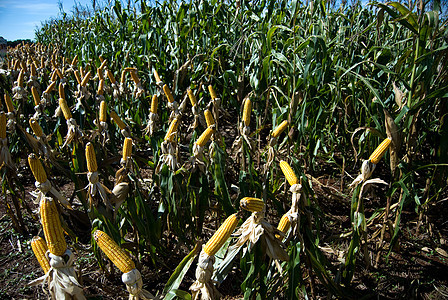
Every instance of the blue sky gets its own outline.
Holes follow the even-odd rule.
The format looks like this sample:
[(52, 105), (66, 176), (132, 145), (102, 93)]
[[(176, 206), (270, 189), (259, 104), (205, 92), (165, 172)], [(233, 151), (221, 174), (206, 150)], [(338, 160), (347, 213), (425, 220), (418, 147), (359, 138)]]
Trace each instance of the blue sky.
[[(59, 13), (58, 0), (0, 0), (0, 36), (1, 36), (10, 41), (18, 39), (34, 39), (34, 29), (41, 24), (41, 21), (44, 21), (52, 17), (57, 17)], [(74, 0), (61, 0), (65, 12), (69, 13), (76, 2)], [(78, 4), (91, 6), (92, 0), (76, 0), (76, 1)]]

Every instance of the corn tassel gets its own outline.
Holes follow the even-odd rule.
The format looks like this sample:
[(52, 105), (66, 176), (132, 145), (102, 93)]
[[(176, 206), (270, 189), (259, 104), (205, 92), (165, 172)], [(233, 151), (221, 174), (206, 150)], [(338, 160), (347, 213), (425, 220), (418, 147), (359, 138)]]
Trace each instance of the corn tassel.
[(151, 105), (151, 110), (150, 108), (151, 113), (156, 114), (157, 114), (158, 104), (158, 98), (156, 94), (154, 94), (152, 98)]
[(88, 143), (87, 143), (85, 151), (86, 158), (88, 171), (92, 173), (97, 171), (98, 168), (97, 165), (96, 157), (94, 147), (90, 142)]
[(240, 200), (240, 205), (242, 208), (251, 212), (260, 212), (263, 210), (264, 206), (264, 201), (257, 198), (245, 197)]
[(215, 124), (215, 121), (214, 121), (212, 113), (208, 110), (205, 110), (204, 112), (205, 120), (206, 118), (207, 127), (211, 127), (210, 126)]
[(39, 105), (41, 100), (36, 87), (34, 86), (32, 86), (31, 89), (35, 106), (38, 106)]
[(40, 138), (43, 137), (43, 131), (37, 120), (33, 118), (30, 118), (29, 122), (30, 124), (30, 126), (36, 136)]
[(214, 132), (214, 130), (212, 127), (208, 127), (201, 135), (196, 142), (197, 145), (201, 147), (204, 147), (206, 143), (210, 140), (211, 137)]
[(66, 120), (72, 119), (72, 115), (69, 107), (65, 99), (63, 98), (59, 98), (59, 104), (62, 111)]
[(43, 183), (47, 181), (47, 176), (42, 164), (40, 160), (36, 157), (34, 153), (31, 153), (28, 157), (28, 162), (33, 175), (34, 175), (36, 181), (40, 182), (38, 183)]
[(48, 258), (46, 257), (46, 253), (48, 249), (48, 247), (45, 241), (45, 240), (38, 236), (36, 236), (32, 239), (31, 244), (31, 246), (34, 253), (41, 267), (45, 274), (50, 270), (50, 266)]
[(250, 121), (252, 106), (251, 100), (248, 98), (245, 100), (243, 114), (243, 118), (242, 118), (245, 125), (245, 126), (249, 126), (250, 125)]
[(204, 246), (203, 250), (206, 254), (210, 256), (214, 256), (218, 250), (222, 247), (225, 242), (230, 236), (236, 227), (238, 223), (239, 219), (236, 213), (231, 215), (230, 215), (218, 229), (214, 234), (210, 240)]
[(389, 138), (384, 139), (382, 142), (375, 150), (371, 155), (369, 158), (370, 162), (373, 164), (377, 164), (383, 156), (389, 147), (392, 140)]
[(290, 165), (285, 161), (280, 161), (280, 167), (284, 175), (288, 181), (291, 186), (292, 186), (299, 183), (298, 179), (295, 174)]
[(289, 124), (287, 120), (285, 120), (279, 125), (278, 125), (276, 129), (272, 132), (272, 136), (275, 138), (276, 138), (286, 129)]
[(172, 103), (174, 102), (174, 98), (168, 86), (165, 84), (163, 87), (164, 92), (169, 102)]
[(113, 239), (104, 232), (96, 229), (93, 236), (99, 247), (120, 271), (124, 273), (127, 273), (135, 269), (135, 264), (127, 253), (120, 247), (118, 245)]
[(41, 201), (40, 208), (40, 217), (45, 237), (49, 250), (53, 255), (60, 256), (64, 254), (67, 248), (67, 247), (61, 223), (59, 214), (55, 204), (52, 198), (47, 197), (43, 197)]

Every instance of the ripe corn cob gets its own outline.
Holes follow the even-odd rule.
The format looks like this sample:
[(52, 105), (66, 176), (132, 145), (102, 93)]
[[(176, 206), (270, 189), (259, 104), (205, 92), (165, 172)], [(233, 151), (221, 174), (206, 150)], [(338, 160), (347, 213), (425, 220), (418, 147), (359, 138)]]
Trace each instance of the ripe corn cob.
[(101, 122), (106, 122), (107, 118), (107, 105), (105, 101), (104, 100), (100, 103), (99, 120)]
[(71, 64), (72, 66), (76, 66), (78, 62), (78, 55), (75, 55), (75, 56), (72, 61)]
[(162, 81), (161, 78), (160, 78), (158, 73), (157, 70), (154, 69), (153, 74), (156, 80), (156, 84), (157, 83)]
[(102, 55), (100, 53), (99, 58), (100, 62), (103, 63), (104, 61), (104, 59)]
[(104, 89), (104, 80), (102, 79), (100, 79), (97, 92), (98, 95), (103, 95)]
[(251, 212), (260, 212), (263, 210), (264, 206), (264, 201), (260, 199), (256, 198), (249, 197), (245, 197), (240, 200), (240, 205), (242, 208)]
[(52, 81), (45, 91), (46, 94), (47, 92), (47, 94), (51, 92), (55, 87), (56, 83), (56, 81)]
[(99, 68), (102, 70), (104, 70), (105, 66), (106, 68), (107, 60), (103, 59), (101, 60), (100, 58), (101, 64)]
[(41, 56), (40, 64), (40, 68), (42, 69), (45, 68), (45, 61), (44, 56)]
[(214, 256), (218, 250), (222, 247), (225, 242), (230, 236), (236, 227), (238, 223), (239, 219), (236, 213), (231, 215), (230, 215), (218, 229), (211, 238), (204, 246), (203, 250), (206, 254), (210, 256)]
[(58, 88), (59, 94), (59, 98), (67, 99), (65, 97), (65, 93), (64, 86), (62, 82), (60, 82)]
[(108, 77), (110, 81), (112, 84), (116, 84), (116, 80), (111, 70), (108, 69), (107, 72)]
[(31, 244), (31, 246), (34, 253), (39, 263), (45, 274), (50, 270), (50, 266), (49, 261), (45, 254), (47, 253), (48, 247), (45, 241), (45, 240), (38, 236), (36, 236), (32, 239)]
[(32, 153), (28, 156), (28, 160), (30, 168), (34, 176), (36, 181), (43, 183), (47, 181), (47, 176), (45, 171), (40, 160), (36, 157), (34, 153)]
[(276, 129), (272, 132), (272, 136), (275, 138), (277, 138), (287, 127), (289, 125), (287, 120), (285, 120), (279, 125), (278, 125)]
[(140, 80), (138, 76), (137, 71), (136, 69), (132, 69), (131, 71), (130, 69), (130, 73), (133, 80), (135, 84), (139, 84), (140, 82)]
[(123, 150), (122, 157), (125, 162), (132, 154), (132, 139), (130, 138), (125, 138), (123, 146)]
[[(277, 229), (283, 233), (286, 234), (290, 227), (291, 227), (291, 223), (289, 219), (287, 214), (284, 214), (281, 219), (278, 225)], [(280, 236), (278, 235), (275, 237), (280, 238)]]
[(208, 127), (201, 135), (196, 142), (197, 145), (201, 147), (204, 147), (206, 143), (210, 140), (211, 136), (214, 132), (214, 130), (212, 127)]
[(4, 112), (0, 112), (0, 139), (5, 139), (6, 137), (6, 128), (7, 120), (6, 116)]
[(81, 83), (81, 86), (86, 86), (86, 85), (90, 79), (91, 75), (91, 71), (89, 71), (88, 73), (87, 71), (87, 75), (86, 73)]
[(172, 103), (174, 102), (174, 99), (172, 94), (168, 86), (165, 84), (163, 87), (164, 92), (169, 102)]
[(210, 127), (210, 126), (215, 124), (215, 121), (214, 121), (212, 113), (208, 110), (205, 110), (204, 113), (206, 121), (208, 127)]
[(94, 147), (89, 141), (86, 146), (85, 152), (87, 164), (88, 171), (91, 172), (96, 172), (98, 168), (97, 165), (96, 157)]
[(64, 77), (61, 71), (55, 66), (55, 71), (59, 78), (61, 79), (65, 78)]
[(154, 94), (152, 98), (151, 105), (151, 110), (150, 108), (151, 113), (156, 114), (157, 114), (158, 104), (158, 98), (156, 94)]
[(54, 82), (56, 81), (57, 77), (57, 72), (54, 70), (51, 76), (51, 81)]
[(32, 130), (33, 130), (34, 134), (38, 137), (42, 137), (43, 135), (43, 131), (37, 120), (33, 118), (30, 118), (29, 122)]
[(248, 97), (245, 101), (243, 113), (243, 118), (242, 118), (245, 125), (245, 126), (249, 126), (250, 124), (250, 119), (252, 107), (251, 101)]
[(292, 186), (299, 183), (298, 179), (295, 174), (291, 167), (287, 162), (282, 160), (281, 162), (280, 160), (280, 167), (283, 173), (291, 186)]
[(117, 244), (113, 239), (104, 232), (97, 229), (94, 233), (94, 238), (100, 248), (113, 263), (122, 273), (127, 273), (135, 269), (135, 264), (127, 253), (121, 248)]
[(168, 141), (172, 142), (174, 137), (173, 133), (177, 131), (178, 123), (178, 118), (174, 118), (171, 123), (165, 136), (164, 141)]
[(34, 77), (37, 75), (36, 72), (36, 67), (34, 62), (33, 61), (30, 65), (30, 68), (31, 76), (35, 76)]
[(22, 67), (22, 70), (20, 72), (17, 80), (18, 84), (19, 87), (23, 87), (24, 75), (24, 71)]
[(11, 98), (7, 93), (6, 95), (5, 93), (4, 98), (7, 108), (8, 112), (14, 112), (15, 109)]
[(126, 127), (126, 125), (117, 114), (113, 109), (110, 113), (111, 118), (113, 119), (120, 129), (121, 130), (125, 129)]
[(100, 80), (103, 80), (103, 69), (99, 68), (97, 68), (97, 75)]
[(81, 78), (78, 70), (75, 70), (74, 73), (76, 80), (78, 84), (81, 84)]
[(375, 150), (371, 155), (369, 158), (370, 162), (373, 164), (377, 164), (382, 157), (385, 153), (389, 147), (391, 140), (390, 138), (386, 138), (386, 139), (382, 141), (382, 142)]
[(191, 89), (188, 89), (187, 92), (189, 99), (193, 107), (197, 105), (197, 101), (195, 96), (193, 92), (192, 93)]
[(211, 84), (210, 86), (209, 84), (208, 88), (212, 99), (214, 99), (218, 98), (216, 92)]
[(72, 118), (72, 115), (67, 103), (65, 99), (61, 98), (59, 98), (59, 104), (62, 111), (66, 120), (68, 120)]
[(124, 69), (121, 74), (121, 79), (120, 81), (122, 85), (125, 83), (126, 77), (126, 69)]
[(67, 247), (61, 223), (59, 214), (55, 204), (52, 198), (48, 197), (43, 197), (41, 201), (40, 208), (40, 213), (41, 221), (45, 237), (50, 253), (51, 253), (57, 256), (62, 256), (65, 252)]
[(84, 70), (82, 66), (80, 66), (79, 69), (80, 74), (81, 78), (84, 78), (85, 74)]
[(40, 97), (38, 93), (37, 88), (34, 86), (32, 86), (31, 89), (35, 105), (36, 106), (40, 104)]

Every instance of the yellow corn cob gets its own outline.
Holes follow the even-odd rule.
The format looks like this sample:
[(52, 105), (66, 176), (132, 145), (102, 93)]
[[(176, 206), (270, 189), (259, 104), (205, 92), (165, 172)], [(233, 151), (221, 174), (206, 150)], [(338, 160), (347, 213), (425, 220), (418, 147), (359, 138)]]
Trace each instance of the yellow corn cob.
[(15, 109), (11, 98), (7, 93), (6, 95), (5, 93), (4, 98), (7, 108), (8, 112), (14, 112)]
[(29, 122), (32, 130), (33, 130), (34, 134), (38, 137), (42, 137), (43, 135), (43, 131), (37, 120), (33, 118), (30, 118)]
[(55, 204), (52, 198), (48, 197), (43, 197), (40, 204), (40, 217), (45, 237), (49, 250), (53, 255), (60, 256), (64, 254), (67, 248), (65, 239), (61, 223), (59, 214)]
[(280, 167), (284, 175), (288, 181), (291, 186), (299, 183), (298, 179), (295, 174), (291, 167), (287, 162), (282, 160), (281, 162), (280, 160)]
[(56, 67), (55, 66), (55, 71), (59, 78), (61, 79), (65, 78), (64, 77), (61, 71)]
[(57, 78), (57, 74), (55, 70), (52, 72), (51, 79), (52, 80), (50, 81), (55, 82)]
[(6, 137), (6, 126), (7, 120), (6, 116), (4, 112), (0, 112), (0, 139), (5, 139)]
[(99, 82), (97, 93), (99, 95), (103, 95), (104, 89), (104, 81), (102, 78)]
[(52, 81), (45, 91), (45, 93), (48, 93), (46, 94), (50, 93), (54, 88), (55, 90), (56, 81)]
[(75, 70), (74, 73), (76, 79), (78, 84), (81, 84), (81, 78), (78, 70)]
[(208, 127), (201, 135), (196, 142), (197, 145), (201, 147), (204, 147), (206, 143), (210, 140), (211, 136), (214, 132), (214, 130), (212, 127)]
[(17, 80), (18, 84), (19, 87), (23, 87), (24, 76), (24, 72), (23, 68), (20, 72)]
[[(283, 215), (278, 225), (277, 229), (283, 233), (286, 234), (290, 227), (291, 227), (291, 223), (286, 213), (285, 215)], [(276, 238), (280, 239), (281, 237), (280, 235), (276, 235)]]
[(127, 273), (135, 269), (135, 264), (127, 253), (121, 248), (118, 245), (113, 239), (104, 232), (96, 229), (93, 236), (99, 247), (120, 271), (124, 273)]
[(83, 67), (81, 66), (80, 65), (79, 70), (81, 78), (84, 78), (85, 73)]
[(277, 138), (287, 127), (289, 125), (287, 120), (285, 120), (279, 125), (278, 125), (276, 129), (272, 132), (272, 136), (275, 138)]
[(19, 65), (19, 60), (15, 60), (13, 69), (16, 70), (18, 69)]
[(33, 61), (30, 65), (30, 68), (31, 76), (36, 76), (36, 67), (34, 62)]
[(86, 85), (90, 79), (91, 75), (91, 71), (89, 71), (88, 73), (87, 71), (87, 75), (86, 73), (81, 83), (81, 86), (86, 86)]
[(371, 155), (369, 158), (370, 162), (373, 164), (377, 164), (382, 157), (385, 153), (389, 147), (391, 140), (390, 138), (386, 138), (375, 150)]
[(76, 55), (73, 59), (71, 63), (71, 65), (76, 66), (78, 62), (78, 55)]
[(167, 98), (170, 103), (174, 102), (174, 99), (172, 94), (168, 86), (165, 84), (163, 87), (164, 92)]
[(44, 56), (41, 56), (40, 66), (42, 69), (45, 68), (45, 63)]
[(154, 69), (153, 74), (156, 80), (156, 84), (157, 82), (161, 82), (162, 81), (161, 78), (160, 78), (158, 73), (157, 70)]
[(125, 138), (123, 146), (123, 150), (122, 157), (125, 162), (132, 154), (132, 139), (130, 138)]
[(216, 92), (211, 84), (210, 86), (209, 84), (208, 88), (212, 99), (214, 99), (218, 98)]
[(105, 66), (106, 68), (107, 60), (101, 59), (103, 60), (99, 59), (101, 60), (101, 64), (99, 68), (102, 70), (104, 70)]
[(252, 107), (251, 101), (248, 97), (245, 101), (243, 112), (243, 118), (242, 118), (245, 125), (245, 126), (249, 126), (250, 124), (250, 119)]
[(236, 213), (231, 215), (230, 215), (218, 229), (211, 238), (204, 246), (203, 250), (206, 254), (210, 256), (214, 256), (218, 250), (222, 247), (225, 242), (230, 236), (236, 227), (239, 220)]
[(99, 59), (102, 64), (104, 61), (104, 57), (103, 59), (102, 55), (99, 55)]
[(65, 99), (61, 98), (59, 98), (59, 104), (66, 120), (68, 120), (72, 118), (72, 115), (67, 103)]
[(214, 121), (212, 113), (208, 110), (205, 110), (204, 113), (206, 121), (208, 127), (210, 127), (210, 126), (215, 124), (215, 121)]
[(59, 98), (67, 99), (65, 97), (65, 92), (64, 87), (62, 82), (60, 82), (58, 88), (59, 94)]
[(126, 79), (126, 69), (124, 69), (121, 74), (121, 82), (120, 80), (121, 84), (124, 84)]
[(115, 84), (116, 82), (115, 77), (114, 77), (112, 72), (111, 70), (107, 70), (107, 73), (108, 77), (112, 84)]
[(27, 69), (26, 62), (25, 61), (21, 61), (21, 65), (22, 71), (25, 71)]
[(34, 153), (31, 153), (28, 157), (28, 162), (33, 175), (34, 175), (36, 181), (43, 183), (47, 181), (47, 176), (45, 171), (40, 160), (36, 157)]
[(50, 270), (50, 266), (49, 261), (45, 254), (47, 253), (48, 247), (45, 241), (45, 240), (38, 236), (36, 236), (32, 239), (31, 244), (31, 246), (34, 253), (39, 263), (45, 274)]
[(97, 74), (99, 79), (102, 80), (103, 80), (103, 70), (100, 66), (100, 68), (97, 68)]
[(260, 212), (263, 210), (264, 206), (264, 201), (260, 199), (256, 198), (249, 197), (245, 197), (240, 200), (240, 205), (242, 208), (251, 212)]
[(193, 107), (197, 105), (197, 101), (195, 96), (193, 92), (192, 93), (191, 89), (188, 89), (187, 92), (188, 96)]
[(121, 130), (125, 129), (126, 127), (126, 125), (117, 114), (113, 109), (110, 113), (111, 118), (113, 119), (120, 129)]
[(106, 122), (107, 118), (107, 105), (105, 101), (103, 99), (100, 104), (99, 121), (102, 122)]
[(137, 71), (136, 69), (132, 69), (134, 70), (130, 70), (130, 73), (133, 80), (135, 84), (139, 84), (140, 82), (140, 80), (138, 76)]
[(174, 134), (173, 133), (177, 131), (178, 123), (178, 118), (174, 118), (176, 119), (173, 119), (169, 127), (164, 139), (165, 141), (169, 141), (172, 142), (174, 138)]
[(88, 171), (91, 172), (96, 172), (98, 168), (97, 165), (96, 157), (94, 147), (89, 141), (86, 146), (85, 151), (86, 158)]
[(156, 94), (154, 94), (152, 98), (151, 107), (150, 111), (152, 112), (150, 113), (157, 114), (158, 102), (158, 98)]
[(34, 102), (36, 106), (40, 104), (40, 97), (38, 93), (37, 88), (34, 86), (32, 86), (31, 89), (34, 101)]

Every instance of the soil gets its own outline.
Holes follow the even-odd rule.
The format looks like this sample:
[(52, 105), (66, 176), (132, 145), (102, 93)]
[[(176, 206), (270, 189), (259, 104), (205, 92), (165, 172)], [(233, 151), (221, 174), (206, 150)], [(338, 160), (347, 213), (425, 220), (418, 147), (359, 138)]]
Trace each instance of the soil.
[[(380, 234), (374, 235), (382, 228), (382, 218), (372, 221), (368, 228), (368, 243), (371, 265), (367, 268), (360, 257), (352, 284), (353, 298), (410, 299), (448, 299), (448, 244), (448, 230), (444, 216), (448, 214), (447, 201), (442, 201), (440, 206), (428, 204), (422, 214), (414, 212), (414, 205), (406, 205), (403, 210), (397, 247), (387, 256), (389, 242), (383, 244), (377, 249)], [(47, 299), (47, 295), (41, 286), (27, 287), (28, 282), (44, 275), (32, 252), (29, 242), (34, 235), (42, 234), (39, 224), (25, 209), (21, 210), (27, 229), (27, 233), (18, 233), (14, 228), (5, 206), (7, 202), (2, 195), (0, 206), (0, 299)], [(322, 160), (319, 170), (305, 170), (313, 186), (314, 194), (313, 203), (318, 206), (327, 221), (321, 229), (321, 249), (336, 268), (341, 264), (341, 252), (348, 247), (348, 240), (338, 237), (342, 232), (346, 232), (350, 227), (350, 191), (347, 185), (352, 179)], [(76, 268), (87, 299), (128, 299), (128, 293), (121, 279), (121, 273), (109, 264), (102, 270), (89, 248), (88, 230), (87, 237), (81, 238), (79, 243), (67, 245), (76, 255)], [(173, 242), (170, 254), (160, 256), (154, 265), (148, 257), (138, 265), (144, 279), (144, 288), (154, 294), (160, 293), (174, 269), (191, 249)], [(235, 267), (231, 274), (218, 289), (226, 295), (226, 299), (235, 299), (243, 297), (239, 285), (244, 279)], [(365, 204), (367, 216), (373, 215), (376, 208), (385, 207), (386, 187), (380, 187), (367, 193)], [(229, 116), (223, 119), (220, 130), (225, 137), (227, 149), (231, 149), (232, 143), (237, 134), (236, 121), (230, 115), (236, 116), (239, 112), (230, 112)], [(25, 199), (31, 210), (36, 211), (37, 207), (29, 193), (34, 189), (34, 180), (27, 167), (20, 165), (19, 172), (26, 192)], [(194, 262), (179, 288), (186, 292), (195, 279), (194, 273), (196, 262)], [(317, 299), (329, 299), (328, 292), (319, 281), (315, 281), (313, 297)], [(228, 157), (228, 182), (237, 184), (237, 165)], [(70, 195), (74, 189), (73, 184), (61, 181), (59, 186), (64, 194)], [(384, 164), (380, 163), (376, 171), (379, 178), (390, 178)], [(141, 171), (144, 177), (152, 177), (152, 170), (144, 167)], [(358, 172), (354, 167), (344, 171), (354, 175)], [(215, 224), (205, 223), (203, 229), (215, 228)], [(386, 229), (385, 242), (390, 240), (390, 233)], [(176, 239), (167, 232), (163, 238)], [(393, 210), (389, 219), (393, 222), (395, 214)], [(266, 126), (263, 131), (266, 136), (270, 129)], [(274, 216), (272, 221), (278, 222), (279, 216)], [(377, 253), (381, 250), (378, 261), (376, 265)], [(392, 205), (398, 200), (393, 197)], [(205, 218), (211, 222), (211, 218)]]

